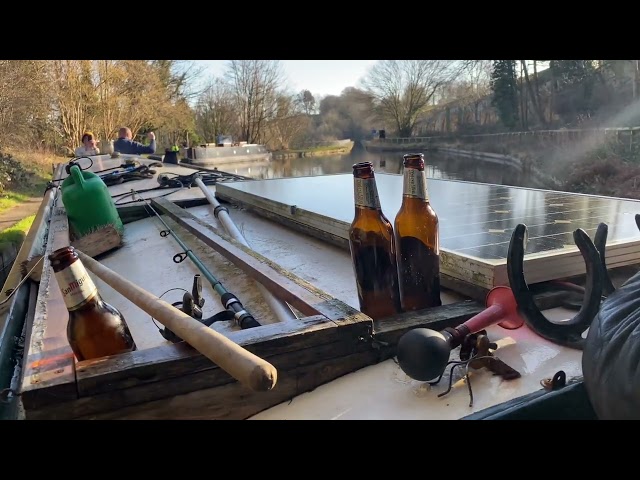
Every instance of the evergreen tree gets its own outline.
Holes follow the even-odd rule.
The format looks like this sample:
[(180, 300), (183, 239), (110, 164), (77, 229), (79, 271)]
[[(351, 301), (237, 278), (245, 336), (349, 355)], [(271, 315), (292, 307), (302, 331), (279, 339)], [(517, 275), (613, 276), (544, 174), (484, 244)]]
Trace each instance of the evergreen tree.
[(518, 110), (516, 64), (516, 60), (494, 60), (491, 76), (491, 88), (493, 93), (492, 104), (497, 110), (500, 120), (507, 128), (512, 129), (517, 125), (519, 117)]

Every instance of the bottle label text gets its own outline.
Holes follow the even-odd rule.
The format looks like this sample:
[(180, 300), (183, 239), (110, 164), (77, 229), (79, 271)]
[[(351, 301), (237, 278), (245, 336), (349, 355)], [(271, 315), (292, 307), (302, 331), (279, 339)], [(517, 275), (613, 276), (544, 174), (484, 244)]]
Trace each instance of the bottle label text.
[(381, 208), (376, 185), (374, 179), (366, 179), (354, 178), (354, 191), (355, 205), (358, 206), (376, 209)]
[(55, 274), (66, 306), (69, 311), (79, 308), (83, 304), (96, 293), (97, 288), (85, 268), (80, 261), (76, 261), (68, 267)]
[(412, 168), (406, 168), (404, 172), (403, 185), (403, 195), (408, 197), (419, 198), (428, 201), (429, 199), (427, 191), (426, 178), (425, 172)]

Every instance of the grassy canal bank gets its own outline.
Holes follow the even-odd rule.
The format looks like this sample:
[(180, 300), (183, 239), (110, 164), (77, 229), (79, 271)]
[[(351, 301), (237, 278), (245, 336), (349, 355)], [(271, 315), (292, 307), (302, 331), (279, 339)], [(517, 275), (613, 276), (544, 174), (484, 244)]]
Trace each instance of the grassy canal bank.
[(300, 149), (280, 150), (271, 152), (273, 160), (278, 160), (290, 158), (298, 158), (316, 156), (321, 156), (336, 155), (349, 154), (353, 148), (355, 142), (352, 141), (334, 145), (324, 145), (316, 146)]
[(0, 268), (6, 270), (10, 266), (11, 260), (19, 249), (34, 219), (48, 181), (52, 180), (52, 165), (68, 159), (45, 152), (7, 149), (0, 153)]
[(380, 152), (408, 152), (419, 151), (427, 154), (432, 151), (448, 152), (482, 158), (496, 160), (500, 157), (505, 165), (518, 161), (525, 170), (533, 172), (541, 178), (551, 179), (549, 188), (569, 192), (640, 200), (640, 146), (614, 138), (606, 140), (587, 142), (581, 141), (553, 142), (495, 141), (490, 137), (486, 139), (477, 139), (471, 143), (455, 139), (448, 141), (441, 140), (430, 143), (409, 143), (410, 139), (400, 144), (389, 143), (363, 142), (367, 151)]

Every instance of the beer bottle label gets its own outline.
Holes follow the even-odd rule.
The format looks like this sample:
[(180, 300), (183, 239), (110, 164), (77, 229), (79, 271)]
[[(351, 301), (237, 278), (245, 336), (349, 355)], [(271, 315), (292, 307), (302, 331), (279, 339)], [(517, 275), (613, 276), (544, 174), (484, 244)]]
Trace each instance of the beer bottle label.
[(426, 183), (426, 176), (425, 172), (412, 168), (406, 168), (404, 173), (403, 184), (403, 195), (409, 197), (418, 198), (427, 201), (429, 200)]
[(377, 190), (376, 184), (374, 179), (366, 179), (354, 178), (355, 205), (375, 209), (379, 209), (381, 208)]
[(83, 265), (80, 261), (75, 261), (68, 267), (56, 273), (56, 277), (67, 309), (71, 311), (79, 308), (95, 295), (97, 288)]

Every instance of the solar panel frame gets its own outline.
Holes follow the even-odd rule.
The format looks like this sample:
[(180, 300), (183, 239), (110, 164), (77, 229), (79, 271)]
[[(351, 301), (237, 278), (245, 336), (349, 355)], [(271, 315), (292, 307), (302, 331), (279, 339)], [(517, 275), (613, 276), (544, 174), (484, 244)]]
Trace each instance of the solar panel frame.
[[(526, 279), (531, 283), (584, 274), (585, 266), (579, 251), (573, 242), (573, 231), (581, 227), (593, 238), (599, 222), (608, 223), (607, 263), (610, 268), (640, 263), (640, 233), (635, 223), (635, 214), (640, 212), (640, 201), (593, 195), (454, 180), (427, 178), (427, 186), (431, 202), (439, 218), (440, 230), (441, 273), (486, 289), (499, 285), (508, 285), (506, 270), (506, 257), (513, 228), (520, 223), (527, 225), (528, 237), (524, 259)], [(318, 176), (256, 180), (216, 185), (216, 193), (221, 199), (239, 203), (245, 206), (345, 240), (355, 211), (353, 196), (353, 177), (350, 173)], [(402, 175), (375, 172), (382, 211), (392, 223), (402, 201)]]

